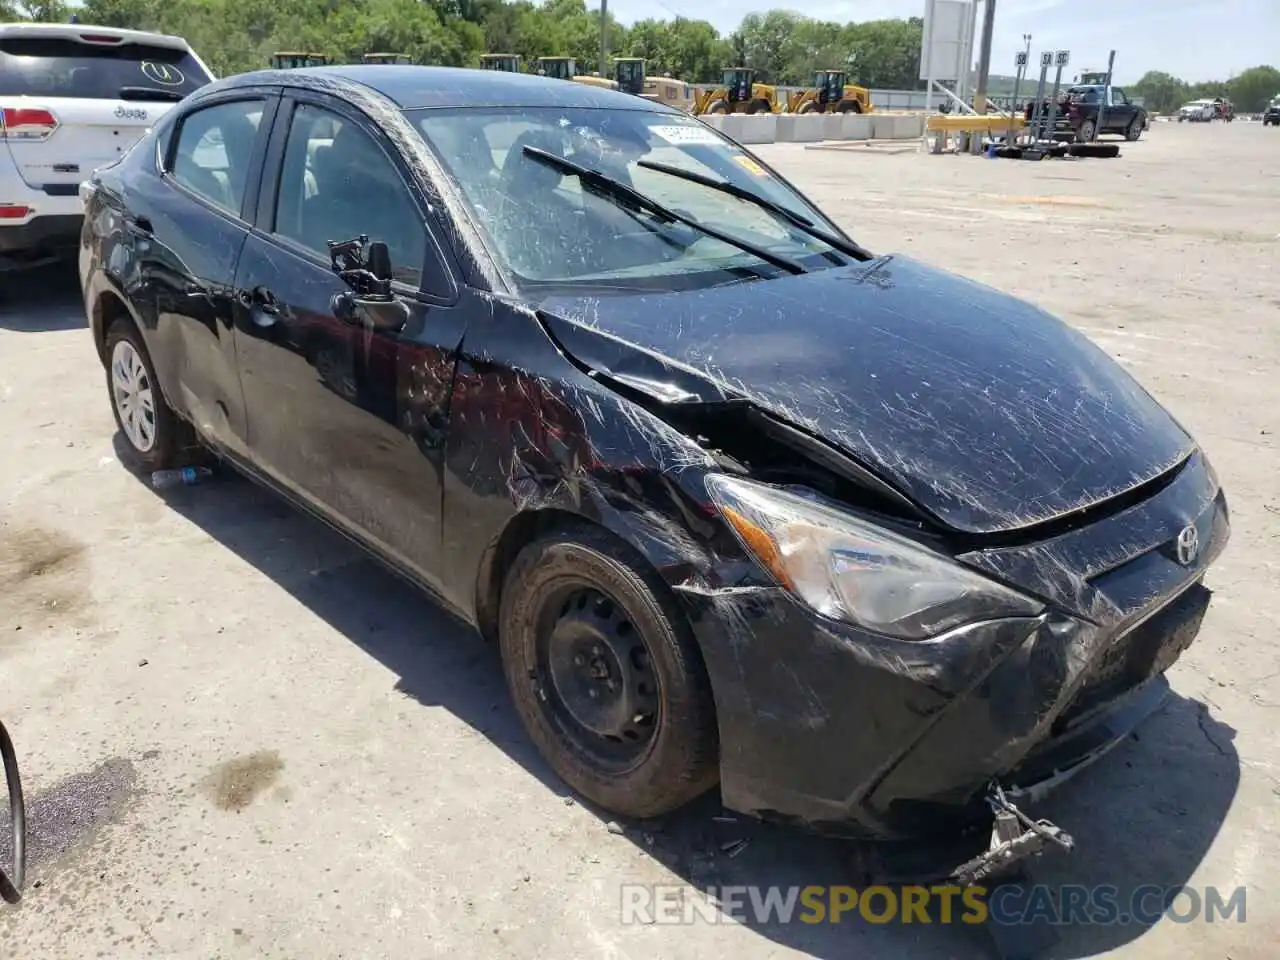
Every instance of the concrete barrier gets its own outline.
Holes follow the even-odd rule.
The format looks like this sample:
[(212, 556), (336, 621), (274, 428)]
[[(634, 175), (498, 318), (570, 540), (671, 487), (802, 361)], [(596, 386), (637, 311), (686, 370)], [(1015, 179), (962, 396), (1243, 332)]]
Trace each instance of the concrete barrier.
[(720, 130), (727, 136), (737, 141), (742, 142), (743, 132), (743, 123), (747, 118), (741, 115), (725, 115), (721, 117), (721, 123)]
[(734, 138), (744, 144), (762, 144), (775, 142), (777, 134), (777, 117), (771, 115), (767, 116), (759, 115), (747, 115), (734, 118), (741, 122), (740, 134)]
[(888, 140), (908, 140), (921, 138), (924, 133), (926, 114), (900, 114), (875, 112), (870, 114), (760, 115), (733, 114), (725, 115), (704, 115), (701, 120), (742, 144), (764, 144), (776, 142), (794, 142)]
[(824, 118), (817, 115), (810, 116), (806, 115), (796, 117), (796, 131), (795, 138), (796, 142), (816, 142), (823, 139), (824, 127)]
[(795, 136), (796, 122), (801, 118), (791, 115), (782, 115), (775, 118), (776, 125), (775, 130), (775, 142), (795, 142)]
[(823, 139), (823, 118), (819, 116), (793, 115), (778, 115), (776, 119), (776, 142), (815, 142)]
[(871, 139), (873, 134), (873, 119), (874, 115), (846, 114), (840, 117), (839, 140), (860, 141)]

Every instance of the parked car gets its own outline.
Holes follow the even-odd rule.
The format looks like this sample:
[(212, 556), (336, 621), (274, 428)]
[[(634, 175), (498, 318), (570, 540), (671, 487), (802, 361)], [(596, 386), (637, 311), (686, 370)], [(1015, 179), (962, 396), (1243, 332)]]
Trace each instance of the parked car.
[(1261, 116), (1263, 126), (1272, 125), (1280, 126), (1280, 96), (1272, 99)]
[(1212, 100), (1195, 100), (1182, 105), (1178, 113), (1178, 122), (1210, 122), (1215, 118), (1216, 109)]
[[(1146, 108), (1131, 101), (1121, 88), (1097, 84), (1069, 86), (1062, 95), (1055, 110), (1051, 111), (1049, 102), (1042, 103), (1041, 114), (1046, 127), (1052, 114), (1054, 121), (1053, 139), (1089, 142), (1102, 134), (1118, 134), (1130, 141), (1137, 141), (1149, 126)], [(1025, 118), (1031, 121), (1034, 110), (1034, 100), (1025, 106)]]
[(75, 249), (80, 233), (82, 207), (77, 192), (79, 183), (97, 166), (113, 162), (123, 155), (174, 103), (212, 80), (210, 72), (181, 37), (78, 24), (0, 24), (0, 137), (8, 148), (0, 152), (0, 262), (9, 266), (28, 265)]
[(922, 837), (990, 823), (990, 783), (1014, 790), (1056, 783), (1101, 755), (1162, 700), (1162, 674), (1194, 638), (1210, 599), (1201, 579), (1229, 538), (1225, 494), (1199, 445), (1126, 371), (1078, 332), (1033, 305), (901, 255), (871, 255), (766, 163), (690, 116), (624, 93), (519, 74), (428, 67), (359, 65), (243, 74), (203, 87), (159, 121), (136, 150), (90, 178), (80, 268), (86, 309), (126, 462), (143, 472), (195, 463), (213, 453), (322, 518), (437, 597), (498, 643), (517, 713), (546, 761), (581, 795), (615, 813), (646, 818), (671, 811), (719, 783), (727, 807), (838, 833), (875, 837)]

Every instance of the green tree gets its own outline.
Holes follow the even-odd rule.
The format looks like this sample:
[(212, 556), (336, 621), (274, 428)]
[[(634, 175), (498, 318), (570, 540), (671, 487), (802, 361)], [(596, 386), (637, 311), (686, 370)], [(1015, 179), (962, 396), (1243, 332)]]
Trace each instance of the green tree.
[(1280, 94), (1280, 71), (1271, 66), (1257, 66), (1244, 71), (1226, 84), (1230, 96), (1237, 109), (1247, 112), (1261, 112), (1272, 98)]
[(1159, 113), (1173, 112), (1183, 102), (1187, 99), (1188, 88), (1185, 82), (1167, 73), (1159, 71), (1149, 71), (1136, 83), (1131, 86), (1129, 93), (1142, 97), (1148, 110)]

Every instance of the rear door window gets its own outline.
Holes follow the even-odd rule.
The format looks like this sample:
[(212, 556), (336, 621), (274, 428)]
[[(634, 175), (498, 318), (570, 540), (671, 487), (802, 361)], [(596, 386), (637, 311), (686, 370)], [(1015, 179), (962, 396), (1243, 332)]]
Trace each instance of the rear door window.
[(200, 109), (185, 117), (179, 130), (170, 173), (178, 183), (236, 217), (240, 216), (250, 172), (250, 166), (265, 104), (260, 99), (222, 103)]
[(188, 51), (139, 43), (103, 44), (56, 38), (9, 38), (0, 39), (0, 95), (103, 99), (171, 101), (179, 99), (211, 82), (211, 77)]

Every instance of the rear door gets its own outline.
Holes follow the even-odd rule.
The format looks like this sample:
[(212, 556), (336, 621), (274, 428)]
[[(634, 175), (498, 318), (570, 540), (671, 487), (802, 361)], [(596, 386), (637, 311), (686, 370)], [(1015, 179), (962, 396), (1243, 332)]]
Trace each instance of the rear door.
[(27, 185), (54, 195), (71, 195), (92, 170), (117, 160), (162, 116), (187, 94), (211, 82), (208, 72), (189, 51), (164, 45), (127, 42), (112, 34), (93, 34), (88, 27), (84, 33), (62, 36), (0, 36), (0, 100), (8, 150), (20, 176)]
[(279, 99), (278, 88), (243, 88), (229, 90), (203, 101), (176, 119), (162, 135), (159, 175), (138, 176), (127, 181), (128, 230), (134, 237), (134, 253), (143, 285), (133, 298), (150, 304), (155, 320), (147, 339), (167, 399), (194, 422), (206, 438), (234, 453), (244, 453), (247, 432), (233, 337), (233, 280), (256, 204), (264, 154)]

